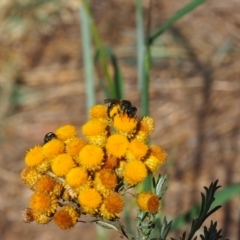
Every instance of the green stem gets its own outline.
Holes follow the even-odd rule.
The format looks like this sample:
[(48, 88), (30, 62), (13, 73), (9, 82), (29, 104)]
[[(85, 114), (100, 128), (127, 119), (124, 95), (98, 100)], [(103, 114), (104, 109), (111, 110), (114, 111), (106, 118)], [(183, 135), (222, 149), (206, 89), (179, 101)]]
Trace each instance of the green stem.
[(87, 104), (87, 110), (95, 104), (95, 100), (94, 81), (94, 72), (93, 61), (92, 50), (92, 46), (91, 42), (92, 42), (91, 36), (91, 32), (89, 30), (89, 18), (84, 8), (80, 7), (79, 10), (79, 14), (81, 27), (82, 41), (83, 60), (84, 76), (85, 84), (86, 88)]
[[(104, 47), (101, 40), (99, 33), (92, 17), (89, 6), (87, 2), (87, 0), (82, 0), (82, 2), (83, 6), (89, 17), (90, 21), (90, 26), (93, 36), (94, 41), (98, 50), (99, 50), (99, 53), (103, 68), (103, 70), (107, 80), (109, 88), (113, 91), (113, 82), (109, 73), (108, 68), (107, 60), (107, 56), (105, 52)], [(114, 94), (114, 92), (111, 93)]]

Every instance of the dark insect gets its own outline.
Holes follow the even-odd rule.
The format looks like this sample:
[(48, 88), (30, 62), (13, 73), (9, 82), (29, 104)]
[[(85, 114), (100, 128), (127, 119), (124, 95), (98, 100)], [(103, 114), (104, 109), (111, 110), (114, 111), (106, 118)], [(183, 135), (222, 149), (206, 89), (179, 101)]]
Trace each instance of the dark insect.
[(110, 112), (112, 108), (116, 105), (119, 105), (122, 112), (127, 114), (129, 118), (137, 117), (136, 116), (137, 108), (133, 106), (131, 102), (127, 100), (110, 99), (106, 99), (105, 98), (104, 103), (110, 103), (108, 107), (108, 116), (111, 117), (111, 116)]
[(106, 99), (105, 98), (104, 103), (110, 103), (109, 106), (110, 108), (114, 106), (115, 105), (119, 104), (120, 105), (121, 100), (115, 99)]
[(120, 106), (120, 107), (124, 113), (126, 113), (130, 119), (131, 118), (136, 117), (137, 108), (133, 106), (132, 106), (131, 102), (126, 100), (122, 100)]
[(50, 132), (46, 134), (44, 138), (44, 144), (48, 142), (54, 138), (57, 138), (56, 134), (52, 133), (54, 132)]

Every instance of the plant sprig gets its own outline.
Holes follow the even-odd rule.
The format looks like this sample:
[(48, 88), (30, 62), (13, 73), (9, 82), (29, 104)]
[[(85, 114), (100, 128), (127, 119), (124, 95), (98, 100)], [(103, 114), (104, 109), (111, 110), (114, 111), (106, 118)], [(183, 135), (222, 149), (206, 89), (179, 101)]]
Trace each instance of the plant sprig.
[[(201, 207), (199, 215), (197, 218), (192, 220), (191, 228), (189, 234), (187, 238), (187, 232), (184, 232), (180, 238), (180, 240), (186, 240), (197, 239), (197, 237), (193, 237), (200, 228), (205, 220), (212, 214), (220, 208), (221, 208), (221, 205), (219, 205), (211, 209), (211, 206), (215, 199), (215, 197), (214, 196), (218, 188), (220, 188), (220, 186), (218, 186), (218, 180), (215, 180), (217, 181), (211, 183), (209, 187), (204, 187), (205, 191), (206, 189), (206, 194), (205, 196), (202, 192), (201, 195), (202, 199), (201, 203)], [(208, 231), (208, 234), (214, 234), (214, 233), (216, 230), (216, 228), (212, 227), (212, 222), (211, 225)], [(174, 238), (170, 238), (173, 240), (174, 240)]]
[[(165, 215), (161, 221), (159, 214), (154, 214), (146, 212), (139, 210), (136, 220), (137, 236), (129, 238), (127, 233), (123, 234), (129, 239), (138, 240), (152, 239), (159, 240), (166, 240), (171, 230), (172, 222), (174, 221), (168, 221)], [(199, 214), (197, 218), (193, 219), (189, 233), (185, 231), (179, 239), (182, 240), (196, 240), (197, 238), (196, 233), (201, 227), (204, 222), (207, 218), (221, 207), (221, 205), (211, 208), (212, 205), (215, 200), (215, 193), (220, 187), (218, 184), (218, 180), (211, 183), (209, 187), (204, 187), (206, 193), (201, 193), (201, 206)], [(211, 224), (209, 228), (204, 227), (204, 233), (200, 235), (201, 240), (216, 240), (221, 239), (221, 230), (217, 230), (217, 222), (213, 223), (211, 220)], [(153, 179), (153, 189), (156, 195), (157, 195), (161, 198), (166, 190), (166, 187), (163, 186), (166, 180), (166, 176), (159, 176), (157, 180)], [(176, 240), (175, 238), (171, 238), (172, 240)]]

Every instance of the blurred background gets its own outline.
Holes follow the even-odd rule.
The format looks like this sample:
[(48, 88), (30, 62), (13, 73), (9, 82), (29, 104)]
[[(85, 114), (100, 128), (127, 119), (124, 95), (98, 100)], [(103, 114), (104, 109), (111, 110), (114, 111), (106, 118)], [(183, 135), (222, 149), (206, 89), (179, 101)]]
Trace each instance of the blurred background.
[[(164, 214), (173, 217), (188, 210), (192, 206), (200, 201), (200, 191), (218, 178), (219, 184), (224, 187), (240, 180), (240, 16), (240, 0), (209, 0), (192, 12), (178, 21), (153, 45), (151, 50), (153, 59), (150, 75), (149, 99), (150, 115), (156, 121), (156, 128), (150, 141), (161, 146), (168, 152), (168, 162), (160, 173), (167, 173), (169, 187), (164, 200)], [(22, 221), (21, 211), (27, 206), (31, 191), (20, 182), (19, 174), (24, 166), (24, 157), (26, 150), (35, 145), (43, 143), (43, 138), (46, 133), (68, 123), (76, 125), (79, 129), (87, 118), (85, 87), (83, 70), (81, 30), (79, 12), (80, 1), (72, 0), (1, 0), (0, 5), (0, 188), (0, 235), (2, 240), (29, 239), (43, 240), (82, 239), (96, 239), (96, 230), (95, 225), (80, 223), (70, 230), (61, 230), (52, 223), (45, 225), (27, 224)], [(116, 54), (124, 80), (125, 97), (138, 107), (140, 116), (140, 96), (137, 84), (136, 51), (136, 24), (135, 1), (112, 0), (92, 1), (90, 3), (92, 13), (104, 45), (110, 46)], [(218, 222), (219, 228), (223, 228), (223, 237), (234, 240), (240, 239), (239, 195), (226, 204), (209, 218)], [(160, 26), (188, 1), (168, 0), (153, 0), (151, 12), (151, 32)], [(97, 103), (102, 103), (105, 97), (98, 81), (94, 83)], [(118, 234), (108, 230), (105, 234), (105, 239), (121, 239)], [(149, 1), (143, 3), (144, 14), (149, 11)]]

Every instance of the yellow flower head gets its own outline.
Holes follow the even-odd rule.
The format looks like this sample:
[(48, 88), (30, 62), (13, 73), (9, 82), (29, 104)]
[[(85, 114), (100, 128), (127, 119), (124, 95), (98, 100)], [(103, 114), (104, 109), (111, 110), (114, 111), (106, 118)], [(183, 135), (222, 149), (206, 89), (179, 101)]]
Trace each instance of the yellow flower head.
[(73, 138), (66, 142), (66, 148), (65, 146), (66, 152), (66, 153), (70, 155), (74, 158), (78, 157), (80, 151), (85, 145), (86, 144), (84, 140), (80, 138)]
[(31, 188), (33, 187), (36, 182), (41, 176), (41, 175), (36, 169), (31, 167), (26, 167), (28, 168), (23, 169), (21, 172), (20, 176), (23, 183), (26, 184)]
[(103, 164), (102, 168), (110, 169), (113, 169), (117, 167), (118, 162), (117, 158), (111, 155), (108, 155), (105, 160), (104, 165)]
[(25, 158), (25, 162), (27, 166), (32, 167), (37, 165), (41, 163), (42, 161), (43, 163), (44, 157), (42, 151), (42, 147), (40, 146), (35, 146), (35, 147), (31, 149), (26, 153)]
[(116, 130), (123, 134), (125, 134), (130, 137), (135, 130), (137, 125), (137, 119), (135, 118), (129, 118), (127, 114), (125, 113), (123, 114), (117, 114), (113, 119), (113, 125)]
[(48, 216), (45, 214), (37, 212), (35, 212), (30, 208), (25, 208), (22, 213), (23, 219), (23, 220), (25, 223), (29, 223), (35, 220), (36, 223), (41, 224), (45, 224), (51, 221), (52, 218)]
[(44, 157), (49, 158), (50, 158), (50, 159), (55, 157), (59, 154), (60, 154), (64, 152), (64, 142), (58, 139), (55, 139), (55, 138), (51, 140), (43, 145), (43, 153)]
[(46, 224), (52, 220), (52, 217), (49, 216), (45, 214), (36, 212), (33, 212), (34, 219), (37, 224)]
[(167, 156), (166, 152), (160, 147), (156, 145), (151, 145), (149, 150), (149, 155), (145, 160), (144, 162), (150, 172), (151, 173), (155, 173), (159, 168), (165, 161)]
[(50, 214), (55, 212), (58, 205), (57, 200), (55, 196), (40, 192), (34, 192), (30, 199), (30, 206), (34, 212), (36, 212), (45, 214), (49, 216)]
[(114, 171), (110, 169), (103, 169), (96, 173), (94, 181), (94, 185), (97, 190), (104, 195), (108, 194), (108, 193), (116, 187), (118, 182), (117, 181), (117, 177)]
[(135, 135), (135, 138), (141, 141), (144, 141), (150, 136), (148, 135), (154, 131), (154, 120), (151, 118), (147, 116), (146, 116), (142, 118), (138, 124), (137, 129), (137, 131)]
[(70, 206), (65, 206), (63, 207), (55, 213), (53, 219), (55, 223), (59, 228), (64, 229), (62, 230), (68, 229), (72, 227), (76, 224), (78, 219), (79, 219), (80, 215), (79, 213), (74, 207)]
[(137, 198), (137, 203), (139, 207), (142, 211), (150, 212), (151, 213), (156, 214), (158, 211), (160, 203), (158, 196), (150, 192), (143, 192), (139, 194)]
[(138, 125), (138, 129), (141, 131), (145, 132), (145, 133), (149, 134), (153, 132), (155, 127), (154, 124), (154, 120), (150, 117), (146, 116), (142, 118)]
[(94, 170), (99, 169), (102, 164), (104, 155), (103, 149), (98, 146), (94, 145), (85, 145), (82, 149), (79, 154), (78, 161), (83, 167), (89, 170)]
[(52, 160), (51, 168), (53, 173), (58, 176), (62, 176), (66, 175), (69, 171), (71, 169), (75, 166), (75, 164), (71, 156), (65, 153), (61, 154), (60, 154)]
[(160, 146), (156, 145), (151, 145), (150, 148), (150, 155), (154, 156), (159, 160), (160, 164), (162, 164), (166, 161), (167, 157), (167, 154)]
[(86, 183), (87, 182), (89, 177), (87, 171), (81, 167), (76, 167), (74, 168), (73, 168), (67, 173), (66, 178), (66, 182), (70, 185), (68, 186), (74, 187), (78, 187)]
[(81, 191), (78, 197), (78, 201), (81, 206), (86, 213), (91, 214), (95, 214), (98, 210), (102, 202), (102, 197), (101, 195), (96, 189), (92, 188), (88, 188)]
[(59, 196), (61, 194), (63, 187), (53, 178), (47, 175), (42, 175), (36, 182), (34, 186), (34, 191), (39, 192), (47, 193), (52, 194)]
[(82, 133), (86, 136), (91, 136), (106, 135), (107, 131), (107, 124), (99, 120), (94, 118), (87, 121), (82, 127)]
[(147, 145), (143, 142), (136, 139), (134, 139), (130, 142), (126, 155), (127, 160), (132, 160), (137, 159), (139, 160), (143, 158), (147, 153), (148, 149)]
[(55, 132), (55, 133), (57, 136), (57, 138), (63, 141), (65, 141), (72, 138), (76, 137), (77, 132), (76, 128), (72, 125), (66, 125), (59, 127)]
[(155, 173), (159, 170), (160, 165), (160, 161), (154, 156), (153, 155), (149, 155), (146, 159), (145, 161), (144, 159), (144, 164), (145, 164), (150, 173), (154, 174)]
[(36, 166), (36, 170), (41, 173), (45, 173), (50, 170), (51, 166), (51, 159), (49, 158), (45, 158), (40, 164)]
[(137, 184), (143, 181), (147, 176), (147, 169), (145, 165), (142, 161), (137, 160), (133, 160), (131, 161), (126, 163), (124, 168), (123, 175), (124, 181), (128, 184), (132, 186)]
[(103, 203), (100, 209), (100, 214), (104, 217), (110, 219), (112, 219), (118, 217), (120, 212), (123, 210), (124, 206), (124, 202), (123, 198), (119, 193), (113, 192), (107, 196), (103, 201)]
[(107, 119), (108, 115), (107, 117), (107, 107), (104, 105), (96, 105), (92, 107), (91, 107), (89, 111), (89, 114), (91, 118), (106, 119)]
[(108, 139), (106, 145), (107, 153), (119, 158), (124, 156), (128, 147), (129, 143), (127, 139), (124, 135), (118, 134), (112, 134)]
[(87, 140), (88, 140), (88, 144), (96, 145), (100, 147), (104, 147), (106, 143), (107, 139), (107, 135), (105, 134), (101, 134), (103, 135), (90, 136), (86, 136)]
[(76, 193), (76, 197), (75, 197), (77, 200), (77, 197), (82, 190), (93, 187), (93, 181), (90, 179), (83, 184), (78, 187), (74, 188), (74, 192)]

